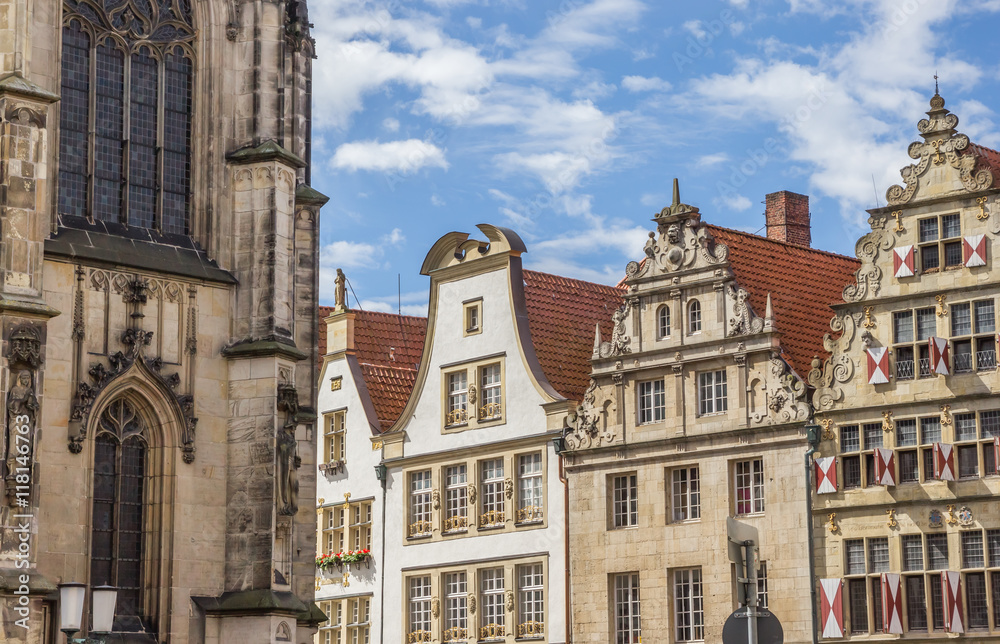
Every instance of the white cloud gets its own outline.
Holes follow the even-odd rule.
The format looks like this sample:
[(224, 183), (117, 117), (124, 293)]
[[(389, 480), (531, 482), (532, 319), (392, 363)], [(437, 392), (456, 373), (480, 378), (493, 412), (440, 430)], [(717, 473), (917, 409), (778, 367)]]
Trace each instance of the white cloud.
[(641, 205), (648, 207), (660, 208), (669, 203), (669, 197), (663, 194), (650, 193), (642, 194), (639, 200)]
[(432, 205), (438, 207), (442, 207), (446, 205), (446, 201), (436, 194), (432, 194), (430, 200)]
[(364, 170), (386, 172), (412, 173), (424, 167), (436, 167), (445, 169), (449, 167), (443, 150), (432, 144), (416, 139), (381, 143), (377, 141), (363, 141), (343, 144), (337, 149), (331, 161), (332, 167), (351, 171)]
[(577, 87), (572, 92), (573, 98), (594, 101), (613, 95), (617, 88), (614, 84), (607, 84), (596, 80)]
[(383, 120), (382, 125), (384, 129), (390, 132), (397, 132), (400, 126), (400, 122), (396, 119), (391, 117)]
[(691, 20), (683, 23), (683, 28), (693, 35), (697, 39), (704, 39), (707, 34), (700, 20)]
[(702, 168), (709, 167), (728, 161), (730, 158), (727, 153), (716, 153), (700, 156), (696, 161), (696, 167)]
[[(920, 2), (917, 11), (900, 13), (897, 0), (852, 0), (845, 4), (861, 27), (840, 45), (830, 45), (818, 55), (804, 55), (793, 46), (773, 42), (767, 45), (767, 58), (745, 57), (737, 60), (731, 72), (693, 79), (690, 93), (678, 99), (689, 109), (709, 111), (731, 127), (751, 118), (775, 125), (779, 134), (771, 153), (736, 160), (756, 172), (765, 164), (785, 164), (790, 172), (808, 172), (811, 189), (838, 202), (850, 236), (861, 229), (872, 201), (872, 174), (881, 196), (889, 185), (900, 183), (899, 169), (912, 161), (906, 155), (907, 144), (917, 135), (915, 124), (927, 108), (932, 70), (939, 69), (953, 87), (968, 87), (981, 77), (982, 70), (952, 55), (937, 55), (943, 39), (935, 27), (951, 17), (955, 2)], [(831, 13), (830, 3), (810, 0), (791, 0), (792, 11), (814, 13), (825, 19)], [(845, 160), (850, 160), (852, 173), (843, 172)]]
[(731, 5), (738, 8), (743, 9), (747, 8), (749, 4), (749, 0), (728, 0)]
[(403, 243), (406, 239), (400, 228), (396, 227), (389, 234), (382, 236), (381, 241), (386, 244), (389, 244), (394, 246), (398, 246)]
[(340, 268), (346, 270), (356, 268), (373, 268), (378, 267), (382, 252), (372, 244), (363, 242), (355, 242), (339, 240), (323, 246), (320, 252), (320, 266), (331, 269)]
[(477, 17), (468, 16), (466, 18), (466, 22), (471, 28), (479, 30), (482, 26), (482, 19)]
[(670, 83), (658, 77), (646, 77), (635, 75), (624, 76), (621, 84), (623, 88), (631, 92), (659, 91), (664, 92), (668, 91), (672, 88)]
[(724, 195), (715, 199), (714, 202), (719, 208), (727, 208), (734, 211), (741, 212), (748, 210), (752, 207), (752, 203), (749, 198), (738, 194), (732, 195)]

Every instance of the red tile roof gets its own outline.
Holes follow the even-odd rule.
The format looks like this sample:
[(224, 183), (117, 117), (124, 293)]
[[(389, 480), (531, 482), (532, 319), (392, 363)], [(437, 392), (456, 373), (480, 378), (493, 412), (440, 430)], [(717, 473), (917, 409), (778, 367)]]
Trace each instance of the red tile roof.
[[(992, 172), (994, 179), (994, 185), (1000, 184), (1000, 152), (971, 142), (968, 147), (963, 153), (966, 154), (971, 154), (977, 157), (982, 165), (987, 167)], [(974, 169), (973, 174), (976, 174)]]
[(625, 289), (532, 271), (524, 270), (525, 296), (531, 338), (542, 370), (551, 385), (567, 399), (581, 401), (590, 379), (595, 325), (600, 323), (603, 339), (610, 340), (612, 314), (622, 303)]
[(822, 342), (824, 334), (830, 332), (829, 324), (834, 314), (829, 305), (842, 301), (843, 288), (854, 280), (853, 274), (861, 265), (857, 259), (712, 225), (707, 225), (716, 241), (726, 244), (733, 272), (739, 285), (748, 291), (754, 312), (761, 317), (765, 315), (767, 294), (771, 295), (776, 329), (782, 333), (781, 344), (785, 357), (801, 378), (806, 379), (814, 356), (826, 357)]
[[(423, 348), (427, 322), (426, 318), (351, 309), (355, 315), (354, 336), (355, 354), (362, 371), (362, 376), (381, 428), (384, 432), (395, 422), (404, 408), (415, 381), (416, 374)], [(321, 357), (326, 354), (326, 324), (320, 321), (319, 348)], [(333, 313), (333, 307), (320, 307), (321, 321)]]

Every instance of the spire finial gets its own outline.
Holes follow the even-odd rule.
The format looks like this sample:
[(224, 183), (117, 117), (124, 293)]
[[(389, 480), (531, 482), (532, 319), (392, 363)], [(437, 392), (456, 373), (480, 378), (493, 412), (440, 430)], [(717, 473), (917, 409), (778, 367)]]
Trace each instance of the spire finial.
[(680, 205), (679, 188), (679, 183), (678, 178), (674, 178), (673, 183), (673, 197), (672, 206), (676, 206)]
[(934, 78), (935, 82), (935, 95), (939, 95), (938, 79), (938, 75), (936, 70), (935, 72)]

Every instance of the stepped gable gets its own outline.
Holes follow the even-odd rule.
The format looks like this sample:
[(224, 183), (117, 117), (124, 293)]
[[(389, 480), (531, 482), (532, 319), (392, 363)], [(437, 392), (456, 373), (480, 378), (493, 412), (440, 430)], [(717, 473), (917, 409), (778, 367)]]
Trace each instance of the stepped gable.
[[(354, 325), (354, 353), (361, 369), (363, 379), (382, 430), (386, 430), (399, 418), (413, 388), (424, 345), (427, 323), (427, 318), (351, 309), (355, 316)], [(321, 323), (319, 338), (321, 356), (326, 353), (326, 325)], [(320, 307), (320, 318), (325, 318), (333, 313), (333, 307)]]
[(523, 275), (530, 333), (541, 368), (552, 387), (569, 400), (581, 401), (590, 381), (594, 333), (595, 325), (600, 324), (603, 337), (612, 335), (612, 315), (622, 304), (626, 289), (614, 286), (603, 285), (524, 269)]
[(857, 259), (790, 243), (782, 242), (743, 232), (707, 224), (708, 229), (717, 242), (727, 245), (732, 270), (739, 285), (749, 291), (752, 308), (759, 316), (765, 313), (767, 295), (771, 295), (776, 329), (781, 333), (781, 345), (786, 359), (801, 378), (805, 381), (814, 356), (827, 356), (822, 342), (834, 313), (830, 305), (841, 302), (843, 287), (852, 281), (854, 272), (861, 266)]

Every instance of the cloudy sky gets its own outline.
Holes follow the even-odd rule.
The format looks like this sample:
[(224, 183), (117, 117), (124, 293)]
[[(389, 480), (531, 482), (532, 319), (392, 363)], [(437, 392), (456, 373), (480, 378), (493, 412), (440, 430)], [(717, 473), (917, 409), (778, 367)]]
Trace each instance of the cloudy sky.
[(1000, 0), (725, 0), (694, 3), (653, 0), (313, 0), (310, 9), (319, 54), (314, 69), (313, 185), (331, 197), (321, 221), (321, 302), (332, 303), (334, 268), (343, 267), (352, 285), (351, 303), (372, 310), (396, 311), (398, 278), (403, 312), (425, 315), (428, 281), (418, 270), (433, 241), (451, 230), (475, 232), (475, 224), (487, 222), (515, 229), (527, 243), (527, 268), (607, 283), (618, 281), (628, 260), (640, 255), (654, 213), (669, 203), (672, 177), (680, 178), (682, 200), (700, 208), (706, 221), (753, 232), (762, 229), (764, 194), (785, 189), (810, 195), (814, 246), (850, 255), (867, 221), (866, 208), (884, 204), (884, 193), (909, 161), (905, 151), (933, 92), (935, 71), (948, 107), (960, 116), (960, 130), (982, 145), (1000, 147)]

